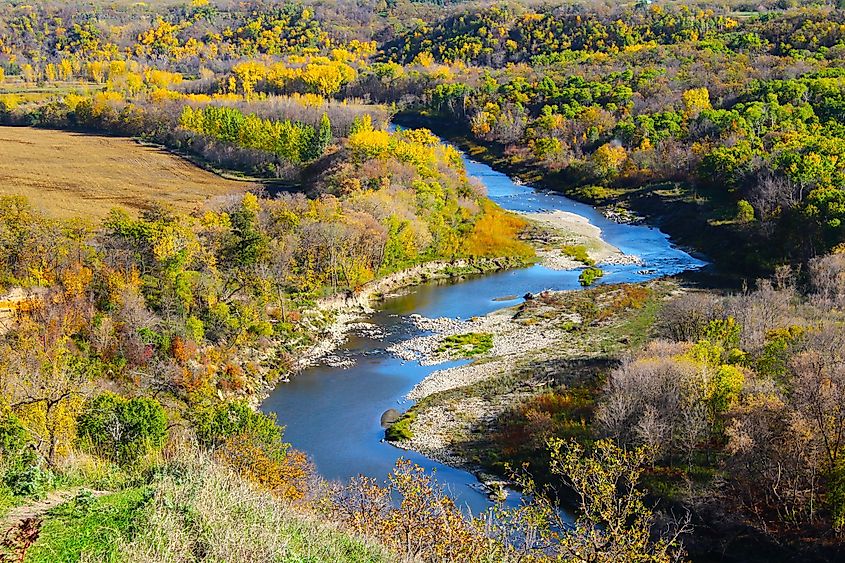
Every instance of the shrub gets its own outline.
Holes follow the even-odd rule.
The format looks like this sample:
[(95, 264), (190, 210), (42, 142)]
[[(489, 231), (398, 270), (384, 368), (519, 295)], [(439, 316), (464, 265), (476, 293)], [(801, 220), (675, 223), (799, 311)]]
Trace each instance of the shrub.
[(20, 496), (42, 497), (45, 492), (53, 487), (55, 476), (50, 470), (40, 465), (34, 453), (29, 451), (18, 462), (7, 468), (3, 478), (4, 484), (13, 495)]
[[(373, 479), (362, 476), (353, 480), (349, 485), (337, 487), (332, 491), (327, 507), (332, 517), (339, 520), (356, 533), (379, 540), (397, 552), (400, 560), (431, 562), (445, 561), (483, 563), (514, 560), (502, 545), (485, 532), (498, 532), (493, 525), (485, 527), (486, 522), (481, 519), (468, 519), (432, 476), (408, 460), (400, 459), (389, 476), (385, 486), (380, 486)], [(528, 556), (523, 560), (533, 560)]]
[(6, 464), (20, 456), (29, 440), (27, 431), (20, 422), (18, 418), (12, 414), (9, 414), (0, 418), (0, 459)]
[(754, 209), (752, 205), (748, 201), (744, 200), (740, 200), (737, 204), (737, 213), (736, 218), (738, 222), (744, 223), (748, 223), (753, 222), (755, 218)]
[(86, 403), (77, 422), (77, 434), (83, 444), (102, 456), (122, 464), (131, 463), (151, 451), (160, 449), (163, 444), (167, 429), (167, 417), (163, 408), (156, 400), (144, 397), (130, 399), (110, 393), (104, 393)]
[(205, 336), (205, 328), (203, 322), (195, 316), (189, 316), (185, 322), (186, 332), (190, 338), (201, 343)]
[(29, 434), (15, 415), (9, 414), (0, 418), (0, 461), (2, 461), (2, 483), (12, 495), (21, 496), (39, 496), (52, 486), (54, 476), (51, 471), (42, 467), (34, 450), (27, 447), (30, 442)]
[(298, 451), (288, 450), (282, 459), (271, 458), (257, 443), (244, 434), (236, 434), (228, 439), (224, 445), (216, 452), (216, 458), (234, 469), (243, 477), (279, 497), (288, 500), (299, 500), (305, 497), (314, 474), (306, 455)]
[(589, 267), (584, 269), (579, 276), (579, 282), (583, 287), (587, 287), (591, 285), (598, 279), (604, 276), (604, 271), (597, 267)]
[(560, 250), (567, 256), (582, 263), (587, 266), (593, 266), (595, 262), (588, 254), (587, 249), (585, 245), (565, 245)]
[(612, 198), (613, 194), (609, 189), (604, 187), (591, 185), (592, 186), (581, 186), (570, 191), (571, 195), (580, 200), (596, 203), (602, 203)]
[(211, 449), (218, 449), (222, 447), (234, 436), (246, 436), (253, 445), (260, 448), (271, 459), (278, 461), (285, 457), (287, 446), (282, 440), (283, 434), (282, 428), (276, 425), (275, 418), (253, 410), (245, 401), (231, 401), (195, 411), (192, 416), (198, 440), (205, 447)]

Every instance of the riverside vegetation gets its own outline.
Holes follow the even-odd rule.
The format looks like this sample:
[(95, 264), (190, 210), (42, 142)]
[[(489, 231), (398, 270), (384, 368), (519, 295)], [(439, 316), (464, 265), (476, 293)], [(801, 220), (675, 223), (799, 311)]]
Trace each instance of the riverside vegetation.
[[(157, 188), (140, 155), (132, 177), (145, 190), (117, 198), (98, 189), (64, 189), (59, 203), (40, 189), (56, 171), (33, 184), (14, 158), (39, 130), (0, 136), (0, 216), (0, 282), (4, 290), (0, 352), (0, 507), (9, 514), (0, 561), (173, 560), (670, 561), (685, 557), (683, 543), (696, 560), (841, 556), (845, 509), (843, 340), (845, 211), (842, 124), (845, 11), (826, 2), (759, 1), (495, 3), (177, 0), (153, 3), (0, 1), (0, 124), (137, 138), (227, 178), (207, 176), (177, 158), (180, 173), (213, 189)], [(396, 112), (471, 143), (479, 157), (627, 217), (626, 209), (652, 217), (680, 240), (708, 252), (723, 269), (774, 278), (736, 296), (688, 289), (667, 281), (542, 296), (442, 340), (441, 355), (474, 357), (475, 363), (420, 385), (418, 406), (389, 430), (413, 445), (441, 406), (455, 401), (494, 406), (487, 419), (436, 420), (449, 459), (503, 474), (529, 492), (523, 506), (468, 519), (420, 468), (401, 462), (384, 484), (364, 478), (341, 484), (322, 483), (303, 454), (285, 445), (282, 428), (253, 408), (263, 392), (294, 369), (296, 356), (318, 341), (336, 312), (319, 306), (325, 296), (351, 297), (373, 280), (426, 262), (519, 265), (535, 259), (527, 219), (502, 211), (465, 172), (458, 153), (424, 129), (385, 130)], [(81, 150), (96, 166), (80, 169), (81, 178), (106, 185), (115, 144), (97, 137), (109, 150)], [(602, 275), (578, 241), (556, 250), (585, 267), (581, 282), (588, 287)], [(486, 323), (521, 334), (549, 333), (509, 352)], [(561, 522), (547, 484), (578, 510), (574, 523)]]
[[(467, 467), (491, 482), (521, 466), (543, 482), (558, 484), (558, 477), (548, 472), (556, 466), (543, 445), (556, 440), (573, 440), (586, 445), (608, 438), (629, 448), (647, 448), (642, 477), (652, 497), (670, 505), (687, 507), (697, 531), (685, 541), (695, 556), (710, 559), (718, 552), (730, 553), (729, 560), (771, 560), (795, 555), (805, 560), (830, 560), (836, 557), (843, 520), (840, 432), (845, 428), (841, 349), (844, 255), (835, 254), (810, 261), (807, 285), (800, 289), (791, 271), (782, 268), (773, 280), (759, 280), (757, 289), (738, 294), (722, 294), (680, 287), (668, 281), (626, 286), (605, 286), (577, 293), (546, 292), (518, 306), (467, 322), (469, 330), (481, 325), (495, 334), (490, 352), (469, 365), (433, 373), (409, 394), (417, 403), (406, 416), (400, 444), (449, 463)], [(819, 536), (819, 543), (807, 545), (807, 536)], [(539, 333), (528, 346), (519, 344)], [(743, 529), (741, 540), (732, 535)]]

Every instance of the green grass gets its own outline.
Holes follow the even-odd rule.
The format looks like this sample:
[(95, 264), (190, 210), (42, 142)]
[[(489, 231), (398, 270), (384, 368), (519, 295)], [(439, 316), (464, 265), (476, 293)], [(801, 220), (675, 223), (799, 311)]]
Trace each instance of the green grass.
[(632, 310), (617, 323), (606, 331), (609, 337), (608, 341), (609, 347), (608, 354), (615, 354), (620, 351), (616, 349), (621, 338), (626, 340), (628, 347), (635, 348), (643, 345), (652, 337), (652, 328), (663, 305), (663, 294), (650, 294), (642, 306)]
[(466, 358), (471, 358), (488, 353), (493, 347), (492, 333), (466, 333), (464, 334), (454, 335), (444, 338), (436, 353), (445, 354), (451, 357)]
[(603, 204), (618, 196), (621, 192), (621, 190), (599, 186), (581, 186), (570, 189), (570, 194), (582, 200), (586, 200), (598, 204)]
[(408, 440), (412, 438), (413, 434), (411, 430), (411, 425), (416, 418), (416, 412), (410, 411), (403, 414), (401, 418), (387, 428), (385, 432), (385, 439), (393, 442), (398, 441)]
[(130, 533), (136, 518), (149, 496), (145, 488), (133, 488), (117, 493), (98, 498), (82, 495), (51, 510), (47, 515), (39, 538), (27, 555), (25, 563), (50, 563), (77, 562), (82, 559), (101, 562), (114, 562), (122, 560), (117, 553), (118, 543)]
[(587, 266), (594, 266), (595, 261), (589, 257), (586, 245), (566, 245), (561, 248), (562, 253), (580, 262)]

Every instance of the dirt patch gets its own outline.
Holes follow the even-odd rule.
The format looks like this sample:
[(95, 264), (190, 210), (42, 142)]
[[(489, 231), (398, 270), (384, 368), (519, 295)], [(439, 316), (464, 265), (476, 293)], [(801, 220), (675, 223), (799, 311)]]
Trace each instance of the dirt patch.
[[(36, 518), (44, 515), (50, 510), (75, 498), (80, 492), (84, 490), (82, 487), (72, 487), (74, 488), (52, 491), (43, 499), (13, 508), (0, 521), (0, 529), (4, 530), (17, 525), (22, 521), (28, 518)], [(97, 497), (109, 494), (107, 491), (90, 491), (93, 496)]]

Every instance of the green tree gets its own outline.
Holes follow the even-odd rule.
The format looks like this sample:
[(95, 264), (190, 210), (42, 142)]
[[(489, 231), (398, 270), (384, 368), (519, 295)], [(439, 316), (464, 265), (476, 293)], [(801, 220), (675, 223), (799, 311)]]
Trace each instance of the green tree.
[(112, 393), (105, 393), (86, 402), (77, 422), (77, 435), (84, 446), (102, 456), (122, 464), (132, 463), (151, 451), (158, 450), (163, 445), (167, 429), (167, 417), (163, 407), (154, 399), (143, 397), (129, 399)]
[(250, 442), (259, 447), (272, 459), (278, 460), (284, 458), (287, 450), (287, 444), (282, 441), (283, 429), (277, 425), (274, 418), (254, 410), (244, 401), (232, 401), (209, 407), (200, 408), (191, 415), (199, 442), (204, 446), (210, 449), (222, 448), (231, 438), (248, 438)]
[(267, 236), (261, 231), (258, 219), (260, 208), (259, 200), (253, 194), (247, 193), (240, 204), (230, 215), (232, 228), (232, 238), (226, 252), (227, 263), (242, 267), (249, 267), (254, 266), (260, 262), (266, 257), (269, 242)]
[(754, 213), (754, 209), (752, 205), (746, 200), (740, 200), (737, 204), (737, 221), (744, 223), (748, 223), (753, 222), (755, 217)]
[(317, 137), (317, 145), (319, 148), (319, 155), (322, 155), (328, 147), (332, 139), (332, 129), (330, 120), (327, 114), (323, 113), (319, 125)]

